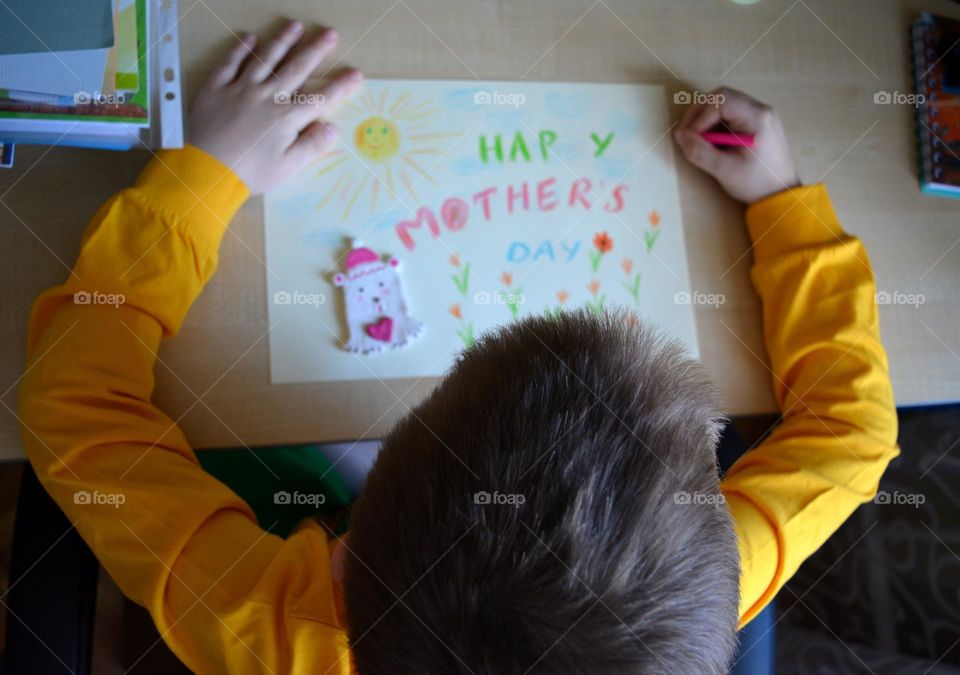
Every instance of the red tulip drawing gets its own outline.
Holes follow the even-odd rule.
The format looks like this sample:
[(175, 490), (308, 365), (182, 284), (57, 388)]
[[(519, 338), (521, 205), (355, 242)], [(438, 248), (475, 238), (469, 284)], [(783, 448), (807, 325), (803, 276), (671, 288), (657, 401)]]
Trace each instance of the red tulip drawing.
[(602, 261), (604, 255), (613, 249), (613, 239), (605, 232), (597, 232), (593, 238), (594, 250), (588, 251), (592, 273), (596, 274)]
[(641, 279), (641, 275), (639, 272), (631, 277), (631, 273), (633, 269), (633, 261), (628, 258), (624, 258), (621, 265), (629, 280), (620, 283), (630, 294), (633, 299), (635, 307), (639, 305), (639, 295)]
[(643, 236), (647, 252), (651, 253), (655, 243), (660, 235), (661, 230), (659, 229), (661, 218), (660, 214), (656, 210), (652, 210), (647, 217), (651, 227), (643, 232)]

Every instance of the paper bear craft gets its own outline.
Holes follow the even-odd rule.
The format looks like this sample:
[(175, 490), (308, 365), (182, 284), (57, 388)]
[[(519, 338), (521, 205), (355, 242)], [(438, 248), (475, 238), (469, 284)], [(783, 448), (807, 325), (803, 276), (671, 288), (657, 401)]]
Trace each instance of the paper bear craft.
[(398, 271), (399, 261), (394, 258), (384, 261), (372, 250), (355, 242), (346, 256), (346, 271), (333, 276), (334, 284), (343, 289), (346, 320), (349, 334), (346, 348), (351, 352), (368, 353), (380, 351), (386, 347), (398, 347), (406, 344), (421, 332), (423, 324), (409, 316)]

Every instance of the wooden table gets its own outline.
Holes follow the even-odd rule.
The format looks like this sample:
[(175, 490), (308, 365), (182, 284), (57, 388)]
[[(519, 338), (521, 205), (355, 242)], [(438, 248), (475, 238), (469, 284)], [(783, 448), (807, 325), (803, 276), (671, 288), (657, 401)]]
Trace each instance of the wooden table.
[[(924, 295), (924, 305), (881, 305), (882, 334), (890, 355), (897, 401), (902, 405), (960, 399), (960, 202), (921, 195), (917, 187), (913, 111), (908, 105), (875, 105), (875, 91), (911, 91), (906, 26), (922, 9), (960, 18), (960, 6), (947, 1), (901, 2), (894, 0), (765, 0), (746, 8), (725, 0), (553, 0), (549, 1), (331, 0), (320, 3), (303, 0), (180, 0), (182, 55), (188, 99), (237, 31), (272, 29), (283, 15), (336, 26), (342, 36), (338, 57), (373, 77), (517, 79), (664, 83), (669, 91), (706, 90), (721, 84), (744, 89), (780, 109), (804, 182), (826, 181), (845, 227), (865, 240), (882, 291)], [(197, 448), (379, 437), (435, 383), (431, 380), (271, 386), (269, 378), (262, 200), (253, 198), (238, 214), (222, 246), (220, 270), (190, 314), (181, 335), (165, 343), (157, 370), (157, 403), (181, 424)], [(19, 147), (15, 170), (0, 172), (0, 291), (3, 299), (0, 314), (0, 459), (23, 456), (16, 417), (16, 382), (22, 376), (26, 323), (32, 300), (41, 289), (62, 281), (76, 256), (82, 227), (102, 201), (134, 180), (150, 154)], [(703, 361), (716, 380), (732, 415), (774, 411), (760, 327), (759, 304), (747, 278), (751, 260), (740, 207), (724, 196), (711, 180), (681, 162), (680, 189), (693, 288), (726, 295), (721, 308), (699, 307), (696, 316)]]

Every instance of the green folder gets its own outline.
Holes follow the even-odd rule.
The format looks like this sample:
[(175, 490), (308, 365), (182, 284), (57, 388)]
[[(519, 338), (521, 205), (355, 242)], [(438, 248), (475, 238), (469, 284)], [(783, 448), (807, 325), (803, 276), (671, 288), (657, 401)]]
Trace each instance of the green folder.
[(349, 519), (349, 508), (353, 500), (352, 491), (315, 445), (300, 445), (268, 448), (217, 450), (202, 451), (197, 453), (201, 466), (209, 473), (228, 486), (247, 502), (257, 517), (260, 526), (281, 537), (286, 537), (304, 518), (322, 516), (330, 529), (339, 536), (346, 531)]

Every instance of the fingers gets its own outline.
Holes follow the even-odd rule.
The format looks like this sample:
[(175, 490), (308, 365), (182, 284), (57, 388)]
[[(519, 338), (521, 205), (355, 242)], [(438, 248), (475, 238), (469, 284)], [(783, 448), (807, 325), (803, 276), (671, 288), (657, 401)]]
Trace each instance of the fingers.
[(707, 106), (703, 103), (694, 103), (688, 105), (678, 125), (682, 128), (689, 126), (690, 122)]
[(687, 111), (692, 113), (688, 122), (683, 126), (699, 133), (707, 131), (718, 124), (723, 120), (721, 108), (715, 105), (702, 104), (697, 111)]
[(262, 82), (272, 76), (276, 67), (300, 38), (304, 30), (303, 24), (298, 21), (292, 21), (287, 24), (274, 38), (258, 49), (244, 71), (242, 76), (248, 81), (256, 83)]
[(285, 155), (295, 164), (297, 171), (314, 159), (321, 153), (331, 147), (337, 140), (336, 127), (330, 123), (315, 121), (308, 125), (286, 151)]
[(222, 87), (232, 82), (236, 78), (241, 66), (247, 57), (251, 55), (257, 40), (257, 36), (253, 34), (246, 34), (239, 39), (227, 56), (213, 71), (208, 79), (207, 86), (212, 87)]
[(334, 29), (322, 29), (320, 33), (309, 40), (300, 41), (302, 46), (277, 70), (277, 78), (275, 83), (279, 89), (288, 91), (300, 88), (321, 63), (335, 48), (339, 37)]
[(324, 97), (324, 102), (325, 112), (330, 112), (342, 101), (349, 97), (361, 87), (363, 80), (363, 75), (361, 71), (354, 69), (349, 69), (331, 80), (320, 90)]
[(301, 132), (285, 153), (297, 170), (301, 169), (336, 142), (337, 134), (335, 125), (318, 119), (331, 113), (339, 103), (354, 93), (362, 85), (363, 77), (360, 71), (352, 69), (340, 74), (332, 79), (314, 95), (308, 95), (303, 97), (307, 102), (296, 104), (293, 111), (298, 117), (290, 118), (299, 125), (306, 124)]
[(701, 137), (699, 132), (689, 128), (679, 128), (674, 135), (675, 139), (687, 160), (695, 166), (716, 177), (724, 173), (736, 159), (736, 155), (719, 149)]
[(682, 117), (679, 127), (701, 132), (707, 131), (722, 122), (735, 131), (753, 133), (759, 131), (770, 112), (769, 107), (740, 91), (723, 87), (711, 92), (705, 96), (710, 102), (690, 105)]
[(331, 114), (342, 101), (350, 97), (363, 85), (363, 75), (359, 70), (350, 69), (329, 80), (314, 96), (305, 96), (306, 102), (296, 106), (297, 114), (302, 115), (303, 122)]
[(744, 93), (733, 89), (721, 88), (716, 93), (723, 96), (719, 106), (720, 114), (724, 122), (728, 123), (734, 130), (746, 132), (755, 132), (760, 129), (766, 116), (770, 111), (769, 107)]

